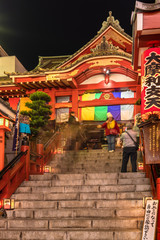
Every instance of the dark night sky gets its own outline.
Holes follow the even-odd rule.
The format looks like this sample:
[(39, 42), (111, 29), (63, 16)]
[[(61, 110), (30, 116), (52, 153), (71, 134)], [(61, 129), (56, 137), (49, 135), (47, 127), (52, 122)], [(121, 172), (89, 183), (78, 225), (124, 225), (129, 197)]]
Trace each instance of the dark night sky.
[[(0, 44), (9, 55), (16, 55), (27, 70), (32, 70), (38, 63), (38, 56), (55, 56), (72, 54), (93, 38), (97, 33), (101, 27), (103, 21), (107, 19), (109, 11), (112, 11), (113, 16), (120, 21), (120, 24), (127, 34), (132, 35), (132, 27), (130, 23), (131, 12), (134, 10), (135, 4), (135, 0), (80, 0), (82, 1), (73, 0), (0, 0)], [(154, 0), (140, 0), (143, 2), (150, 3), (154, 3)]]

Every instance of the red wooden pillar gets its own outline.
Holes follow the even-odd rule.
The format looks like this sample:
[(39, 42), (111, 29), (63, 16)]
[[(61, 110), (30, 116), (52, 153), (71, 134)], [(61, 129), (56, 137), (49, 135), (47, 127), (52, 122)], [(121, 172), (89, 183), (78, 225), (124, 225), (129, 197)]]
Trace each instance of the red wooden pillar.
[(0, 129), (0, 171), (3, 170), (4, 166), (4, 154), (5, 140), (5, 130), (4, 129)]
[(52, 111), (51, 118), (50, 120), (54, 120), (56, 116), (55, 111), (55, 105), (56, 101), (55, 96), (55, 92), (54, 88), (50, 90), (47, 89), (45, 92), (51, 97), (51, 102), (49, 104), (52, 106), (51, 111)]
[(52, 89), (51, 94), (51, 105), (52, 107), (51, 112), (52, 110), (51, 120), (54, 120), (56, 118), (55, 107), (56, 100), (55, 95), (55, 91), (56, 90)]
[(78, 116), (78, 91), (79, 90), (76, 89), (72, 90), (72, 111), (74, 111), (76, 116)]
[[(138, 101), (141, 97), (141, 86), (137, 86), (136, 89), (135, 97)], [(138, 114), (136, 113), (141, 113), (141, 105), (134, 105), (134, 115)]]
[(36, 161), (39, 165), (40, 163), (41, 169), (41, 173), (45, 172), (44, 171), (43, 167), (44, 169), (44, 148), (43, 144), (39, 143), (37, 145), (37, 153), (39, 156)]

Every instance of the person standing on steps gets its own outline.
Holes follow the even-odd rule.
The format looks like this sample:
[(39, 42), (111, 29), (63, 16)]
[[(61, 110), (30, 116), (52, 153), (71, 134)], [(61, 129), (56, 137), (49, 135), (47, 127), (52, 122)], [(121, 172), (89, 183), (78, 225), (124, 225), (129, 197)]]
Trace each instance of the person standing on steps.
[(115, 139), (117, 134), (118, 136), (120, 132), (119, 129), (117, 122), (114, 120), (113, 116), (109, 111), (107, 114), (107, 118), (106, 122), (101, 125), (98, 125), (97, 128), (105, 128), (105, 133), (107, 138), (108, 144), (108, 151), (110, 152), (114, 152), (115, 150)]
[(78, 119), (75, 114), (75, 112), (71, 111), (70, 115), (69, 116), (68, 124), (69, 138), (69, 150), (77, 150), (78, 138), (79, 123)]
[(129, 160), (129, 156), (131, 158), (132, 170), (132, 172), (136, 172), (137, 170), (137, 151), (135, 143), (137, 140), (137, 134), (132, 128), (132, 123), (127, 123), (126, 126), (127, 130), (124, 132), (122, 134), (120, 138), (123, 144), (123, 156), (121, 172), (127, 172), (127, 165)]

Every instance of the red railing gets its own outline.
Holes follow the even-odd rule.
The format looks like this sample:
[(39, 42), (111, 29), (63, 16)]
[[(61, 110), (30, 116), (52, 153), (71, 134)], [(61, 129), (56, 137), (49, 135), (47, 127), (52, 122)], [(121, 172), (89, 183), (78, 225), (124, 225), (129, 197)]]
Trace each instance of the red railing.
[(10, 197), (20, 185), (24, 180), (28, 181), (31, 174), (43, 174), (44, 172), (44, 166), (49, 163), (50, 160), (51, 162), (52, 157), (55, 152), (56, 148), (58, 148), (60, 137), (60, 132), (56, 132), (47, 143), (46, 143), (44, 147), (43, 144), (37, 144), (37, 151), (34, 155), (37, 159), (34, 161), (30, 159), (30, 149), (29, 144), (27, 139), (22, 140), (21, 152), (3, 169), (0, 173), (0, 200), (4, 198), (10, 198)]
[(29, 148), (29, 144), (26, 144), (26, 142), (23, 142), (21, 143), (26, 145), (22, 145), (21, 150), (21, 152), (4, 168), (0, 173), (0, 199), (7, 198), (9, 198), (15, 191), (20, 184), (25, 180), (29, 180), (29, 165), (30, 155)]

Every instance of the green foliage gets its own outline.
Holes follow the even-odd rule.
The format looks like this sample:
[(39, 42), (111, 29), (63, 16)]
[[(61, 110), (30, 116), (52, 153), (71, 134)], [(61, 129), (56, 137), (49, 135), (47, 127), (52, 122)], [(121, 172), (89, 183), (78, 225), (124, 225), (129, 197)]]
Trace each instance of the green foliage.
[(30, 117), (30, 125), (32, 136), (37, 137), (40, 132), (40, 130), (48, 124), (48, 120), (50, 119), (50, 115), (52, 114), (51, 110), (51, 106), (47, 103), (51, 101), (51, 99), (49, 95), (43, 92), (39, 91), (36, 92), (30, 95), (30, 100), (31, 98), (32, 102), (26, 102), (25, 106), (26, 106), (32, 110), (26, 111), (21, 111), (21, 114), (26, 115)]
[(36, 92), (30, 95), (30, 99), (33, 101), (35, 101), (42, 100), (46, 102), (50, 102), (51, 100), (50, 96), (47, 94), (43, 92), (39, 91)]

